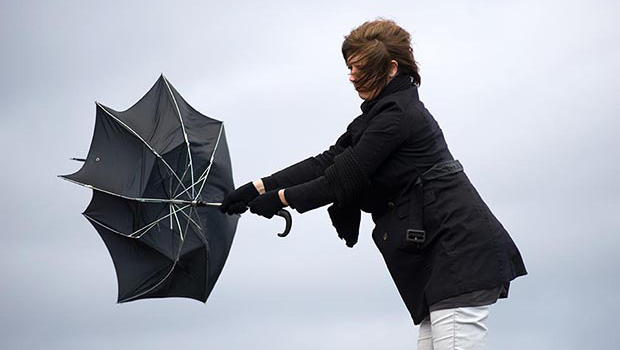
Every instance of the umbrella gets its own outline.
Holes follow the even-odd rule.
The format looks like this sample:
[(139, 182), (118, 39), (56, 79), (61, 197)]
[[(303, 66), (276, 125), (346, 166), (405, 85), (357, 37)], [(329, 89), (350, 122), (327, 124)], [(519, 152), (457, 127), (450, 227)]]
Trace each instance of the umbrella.
[[(87, 159), (72, 158), (85, 162), (79, 171), (59, 177), (93, 190), (92, 200), (83, 214), (93, 225), (103, 240), (113, 260), (118, 279), (118, 303), (147, 298), (186, 297), (206, 302), (221, 272), (230, 250), (240, 215), (222, 214), (217, 207), (225, 194), (234, 189), (231, 163), (223, 122), (206, 116), (191, 107), (162, 74), (150, 90), (135, 104), (127, 110), (119, 112), (96, 102), (96, 118), (94, 132)], [(287, 219), (286, 230), (279, 236), (285, 236), (290, 229), (290, 214), (283, 209), (279, 214)]]

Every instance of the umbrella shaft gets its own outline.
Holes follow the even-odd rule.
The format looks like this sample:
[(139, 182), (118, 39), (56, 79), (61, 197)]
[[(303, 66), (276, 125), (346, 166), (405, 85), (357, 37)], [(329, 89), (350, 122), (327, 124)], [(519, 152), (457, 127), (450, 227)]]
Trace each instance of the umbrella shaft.
[(187, 204), (195, 206), (220, 206), (221, 204), (222, 203), (213, 202), (197, 201), (199, 200), (194, 201), (182, 200), (175, 199), (171, 199), (169, 200), (162, 200), (162, 202), (170, 202), (168, 203), (187, 205)]

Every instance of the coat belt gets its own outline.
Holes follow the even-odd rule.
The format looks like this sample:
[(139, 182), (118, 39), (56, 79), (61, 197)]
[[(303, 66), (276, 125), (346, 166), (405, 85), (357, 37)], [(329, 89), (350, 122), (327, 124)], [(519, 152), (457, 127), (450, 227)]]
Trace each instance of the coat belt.
[(424, 182), (439, 178), (448, 175), (456, 173), (463, 171), (462, 164), (457, 160), (450, 160), (437, 163), (418, 177), (414, 185), (418, 185)]
[(445, 176), (463, 171), (463, 168), (461, 164), (458, 160), (450, 160), (437, 163), (429, 169), (416, 178), (414, 185), (414, 191), (416, 198), (409, 201), (409, 206), (408, 210), (409, 214), (409, 226), (406, 233), (406, 240), (411, 242), (419, 246), (426, 242), (426, 231), (423, 225), (424, 220), (423, 215), (425, 199), (424, 196), (426, 195), (423, 189), (425, 182)]

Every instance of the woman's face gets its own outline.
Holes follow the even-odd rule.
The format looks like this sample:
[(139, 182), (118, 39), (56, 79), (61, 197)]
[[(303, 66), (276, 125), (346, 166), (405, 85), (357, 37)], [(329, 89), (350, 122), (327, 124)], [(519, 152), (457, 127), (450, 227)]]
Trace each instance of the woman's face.
[[(359, 97), (364, 100), (369, 100), (375, 97), (381, 91), (369, 90), (364, 89), (356, 83), (361, 73), (360, 68), (363, 64), (360, 62), (356, 62), (355, 57), (351, 57), (347, 60), (347, 64), (350, 71), (349, 76), (349, 81), (353, 84), (355, 89), (358, 93)], [(391, 60), (390, 65), (390, 70), (388, 78), (388, 83), (392, 79), (397, 72), (398, 68), (398, 64), (396, 60)], [(349, 63), (354, 62), (356, 63)]]
[(360, 98), (364, 100), (367, 100), (374, 96), (374, 91), (370, 91), (361, 89), (362, 88), (355, 83), (361, 73), (360, 70), (360, 63), (355, 63), (353, 64), (347, 64), (350, 71), (349, 76), (349, 81), (352, 83)]

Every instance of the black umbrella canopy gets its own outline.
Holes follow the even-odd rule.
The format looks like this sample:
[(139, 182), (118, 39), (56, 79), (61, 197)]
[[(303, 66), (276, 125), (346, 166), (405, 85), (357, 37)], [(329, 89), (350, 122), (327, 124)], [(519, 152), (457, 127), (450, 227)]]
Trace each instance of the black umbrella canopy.
[(122, 113), (96, 102), (96, 122), (90, 149), (81, 169), (75, 173), (60, 177), (94, 190), (92, 200), (83, 214), (93, 225), (104, 241), (114, 262), (119, 286), (118, 302), (161, 297), (187, 297), (205, 302), (222, 270), (232, 244), (239, 216), (222, 214), (217, 207), (226, 193), (234, 190), (230, 157), (222, 122), (199, 113), (186, 102), (162, 74), (151, 89), (134, 105)]

